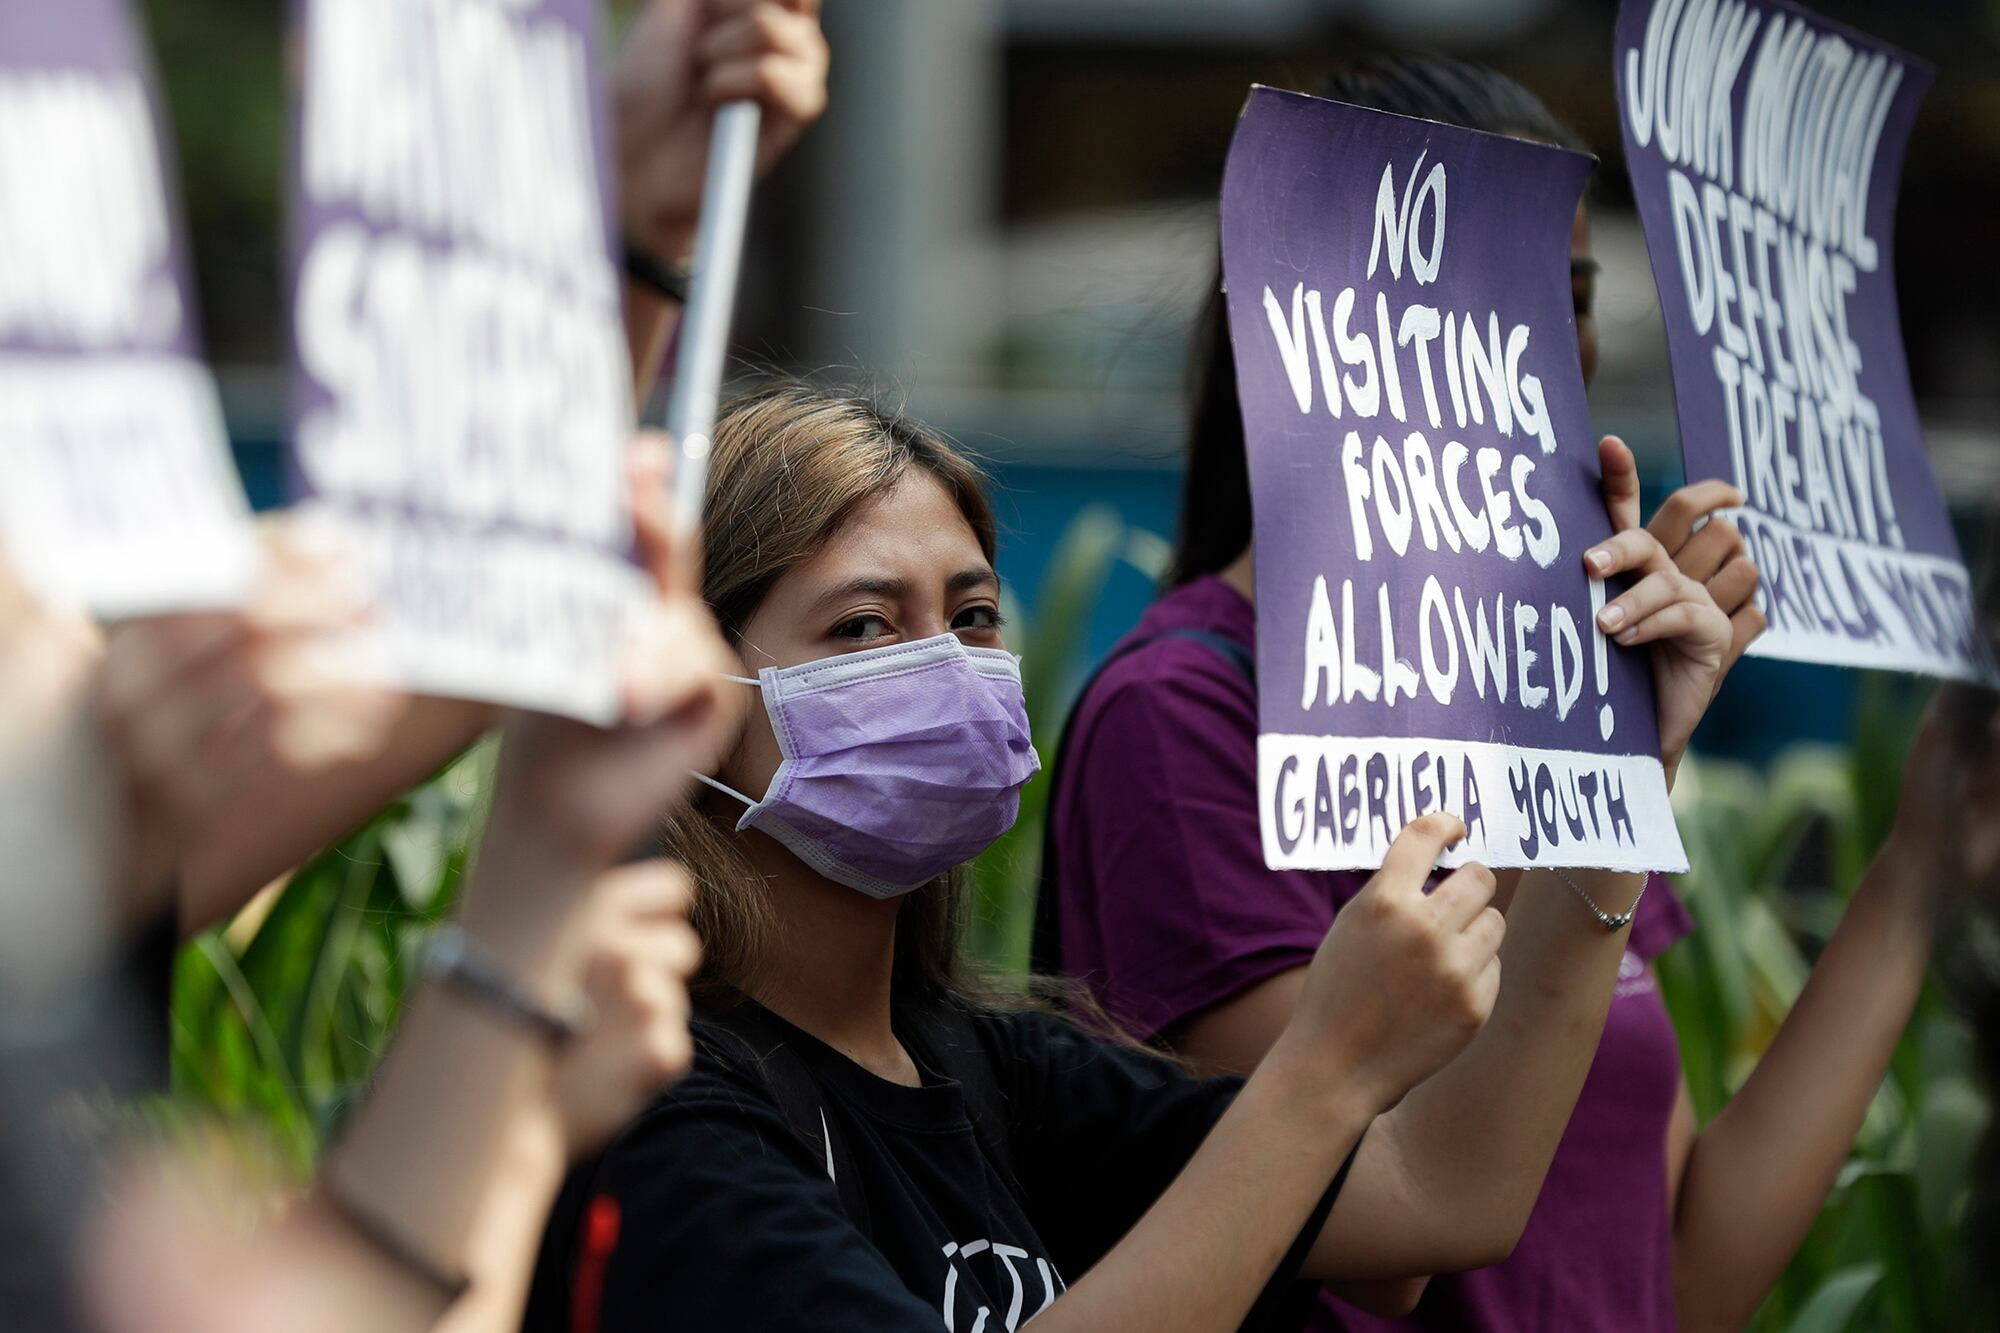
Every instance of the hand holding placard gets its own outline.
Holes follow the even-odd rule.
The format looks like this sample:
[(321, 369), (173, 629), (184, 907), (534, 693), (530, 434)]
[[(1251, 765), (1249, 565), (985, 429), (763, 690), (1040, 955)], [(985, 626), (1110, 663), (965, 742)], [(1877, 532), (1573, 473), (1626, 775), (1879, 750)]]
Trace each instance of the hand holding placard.
[(1972, 621), (1969, 578), (1927, 461), (1902, 347), (1892, 264), (1896, 196), (1906, 141), (1932, 73), (1922, 61), (1782, 0), (1626, 1), (1618, 16), (1615, 63), (1626, 155), (1665, 314), (1687, 476), (1728, 478), (1745, 497), (1734, 516), (1763, 579), (1757, 598), (1770, 627), (1748, 650), (1782, 658), (2000, 680)]
[(275, 777), (301, 779), (377, 754), (407, 713), (408, 697), (347, 679), (337, 670), (339, 645), (368, 615), (333, 568), (299, 549), (283, 529), (272, 529), (264, 542), (260, 573), (242, 607), (226, 611), (135, 618), (112, 629), (95, 687), (94, 714), (116, 762), (128, 850), (120, 883), (146, 886), (174, 883), (196, 857), (201, 832), (243, 817), (242, 794)]
[(1641, 527), (1622, 530), (1585, 553), (1584, 558), (1594, 577), (1602, 581), (1624, 573), (1642, 576), (1597, 613), (1597, 627), (1623, 647), (1656, 645), (1652, 658), (1662, 763), (1671, 786), (1680, 761), (1724, 671), (1732, 637), (1730, 621), (1708, 595), (1700, 582), (1681, 571), (1658, 538)]
[(1498, 951), (1505, 934), (1505, 919), (1492, 905), (1496, 876), (1481, 864), (1464, 865), (1427, 891), (1426, 882), (1448, 847), (1465, 837), (1465, 824), (1455, 816), (1432, 811), (1400, 831), (1368, 885), (1339, 913), (1314, 957), (1293, 1016), (1273, 1054), (1302, 1045), (1305, 1065), (1339, 1074), (1351, 1094), (1358, 1084), (1371, 1110), (1384, 1112), (1458, 1053), (1475, 1036), (1493, 1010), (1502, 978)]
[(610, 81), (619, 173), (620, 216), (625, 239), (662, 262), (679, 262), (691, 255), (709, 167), (713, 110), (732, 101), (754, 101), (762, 110), (756, 140), (755, 171), (762, 174), (790, 149), (826, 106), (830, 50), (818, 22), (819, 0), (649, 0), (627, 34)]
[[(734, 211), (728, 197), (742, 182), (766, 169), (794, 143), (826, 106), (830, 49), (817, 21), (818, 0), (724, 0), (703, 6), (692, 0), (652, 0), (640, 14), (626, 40), (612, 79), (621, 213), (625, 244), (657, 266), (688, 262), (714, 272), (717, 211)], [(644, 281), (628, 287), (627, 319), (639, 399), (648, 399), (661, 363), (669, 313), (683, 314), (680, 355), (720, 366), (724, 347), (706, 348), (714, 333), (715, 290), (728, 288), (719, 308), (725, 327), (735, 288), (734, 277), (709, 284), (704, 296), (709, 312), (698, 320), (693, 309), (671, 313), (656, 285)], [(705, 204), (709, 212), (707, 258), (694, 256)], [(684, 402), (673, 417), (709, 421), (714, 413)], [(697, 325), (705, 330), (699, 351), (687, 345)], [(703, 382), (707, 376), (683, 372), (681, 385)], [(748, 112), (736, 103), (756, 107), (756, 125), (747, 125)]]
[(669, 455), (663, 439), (649, 432), (635, 442), (629, 464), (633, 522), (651, 593), (618, 665), (621, 725), (608, 730), (558, 717), (524, 715), (511, 719), (501, 757), (505, 810), (544, 829), (546, 843), (565, 848), (585, 863), (609, 864), (654, 831), (657, 819), (692, 787), (692, 773), (710, 771), (720, 762), (748, 705), (749, 695), (726, 681), (744, 670), (699, 594), (699, 540), (669, 518)]

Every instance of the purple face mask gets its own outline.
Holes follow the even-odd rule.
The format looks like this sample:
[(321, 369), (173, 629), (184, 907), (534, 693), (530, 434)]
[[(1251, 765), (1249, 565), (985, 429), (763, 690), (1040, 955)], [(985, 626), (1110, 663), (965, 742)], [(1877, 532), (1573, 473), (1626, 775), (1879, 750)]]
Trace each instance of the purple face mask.
[(736, 828), (763, 830), (824, 876), (876, 898), (906, 894), (981, 853), (1014, 824), (1021, 788), (1041, 766), (1031, 743), (1017, 657), (1002, 650), (967, 648), (952, 633), (760, 672), (758, 685), (784, 759), (758, 802), (710, 778), (700, 779), (750, 806)]

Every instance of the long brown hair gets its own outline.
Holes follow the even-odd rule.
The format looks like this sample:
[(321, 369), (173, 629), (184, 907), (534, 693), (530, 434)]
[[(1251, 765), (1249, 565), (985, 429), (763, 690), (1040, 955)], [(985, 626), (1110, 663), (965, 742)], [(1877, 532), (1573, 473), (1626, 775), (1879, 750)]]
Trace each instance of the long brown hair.
[[(703, 517), (703, 596), (732, 642), (740, 645), (744, 626), (779, 578), (820, 551), (859, 510), (917, 471), (942, 484), (967, 520), (989, 562), (996, 552), (996, 524), (984, 490), (986, 475), (971, 457), (934, 430), (867, 397), (840, 394), (798, 381), (784, 379), (729, 404), (716, 425)], [(775, 932), (784, 928), (771, 903), (768, 887), (745, 856), (730, 813), (710, 794), (664, 821), (664, 850), (687, 865), (698, 886), (692, 919), (704, 943), (705, 961), (696, 992), (710, 999), (753, 988)], [(905, 897), (897, 924), (894, 985), (899, 998), (931, 1000), (965, 995), (967, 984), (960, 946), (968, 900), (963, 872), (955, 870)]]

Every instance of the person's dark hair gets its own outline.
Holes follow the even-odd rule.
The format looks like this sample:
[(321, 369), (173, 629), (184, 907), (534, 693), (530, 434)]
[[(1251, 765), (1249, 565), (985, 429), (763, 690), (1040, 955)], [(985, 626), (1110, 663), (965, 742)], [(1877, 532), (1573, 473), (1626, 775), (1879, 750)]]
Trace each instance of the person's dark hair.
[[(1191, 339), (1189, 435), (1177, 547), (1166, 584), (1175, 587), (1225, 568), (1241, 554), (1252, 537), (1250, 489), (1234, 364), (1219, 271)], [(1370, 57), (1341, 68), (1312, 90), (1321, 97), (1388, 112), (1581, 150), (1581, 138), (1557, 119), (1536, 96), (1514, 80), (1486, 66), (1442, 57), (1401, 54)]]

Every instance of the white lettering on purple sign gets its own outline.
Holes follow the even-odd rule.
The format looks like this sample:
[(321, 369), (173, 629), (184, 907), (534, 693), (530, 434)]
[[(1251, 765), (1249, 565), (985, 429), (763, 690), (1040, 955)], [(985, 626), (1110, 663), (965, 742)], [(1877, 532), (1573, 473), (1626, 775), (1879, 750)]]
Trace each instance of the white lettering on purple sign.
[[(7, 477), (0, 489), (0, 542), (20, 576), (44, 599), (113, 616), (226, 604), (241, 597), (255, 552), (242, 491), (230, 460), (215, 385), (198, 356), (148, 84), (132, 58), (137, 38), (122, 7), (87, 3), (57, 15), (67, 0), (14, 0), (52, 13), (19, 16), (0, 46), (0, 446)], [(25, 35), (59, 32), (69, 39), (61, 51), (29, 49)]]
[(1608, 534), (1566, 289), (1556, 282), (1586, 164), (1573, 154), (1259, 89), (1240, 123), (1224, 193), (1224, 260), (1254, 502), (1258, 633), (1260, 830), (1266, 863), (1275, 868), (1372, 868), (1411, 818), (1442, 808), (1466, 820), (1468, 836), (1445, 860), (1672, 870), (1685, 864), (1668, 801), (1642, 649), (1614, 652), (1595, 621), (1607, 591), (1583, 569), (1582, 550)]
[[(1374, 326), (1355, 329), (1356, 288), (1343, 288), (1328, 305), (1322, 292), (1297, 283), (1286, 301), (1267, 285), (1262, 294), (1268, 327), (1300, 412), (1394, 420), (1390, 435), (1347, 428), (1338, 449), (1356, 561), (1366, 564), (1383, 555), (1401, 559), (1413, 550), (1486, 553), (1548, 569), (1564, 552), (1553, 510), (1535, 495), (1536, 454), (1553, 455), (1558, 447), (1540, 379), (1527, 368), (1531, 334), (1525, 322), (1503, 326), (1498, 313), (1448, 310), (1416, 303), (1392, 313), (1386, 294), (1376, 293)], [(1372, 626), (1356, 612), (1353, 580), (1341, 581), (1338, 612), (1324, 576), (1315, 581), (1307, 614), (1303, 706), (1362, 698), (1392, 703), (1422, 690), (1447, 705), (1457, 688), (1461, 655), (1468, 662), (1468, 682), (1480, 699), (1508, 700), (1510, 651), (1518, 706), (1534, 710), (1553, 703), (1559, 721), (1578, 703), (1584, 680), (1578, 615), (1559, 603), (1544, 608), (1496, 593), (1488, 604), (1430, 576), (1424, 581), (1415, 628), (1403, 627), (1420, 642), (1421, 671), (1400, 654), (1388, 586), (1377, 584)], [(1444, 253), (1447, 174), (1443, 161), (1433, 162), (1417, 187), (1422, 158), (1409, 173), (1398, 207), (1393, 163), (1383, 167), (1367, 271), (1372, 278), (1380, 258), (1399, 277), (1406, 262), (1419, 283), (1435, 281)], [(1532, 442), (1533, 450), (1506, 455), (1492, 444), (1469, 448), (1458, 436), (1489, 421), (1499, 436)], [(1423, 421), (1411, 425), (1416, 408), (1401, 386), (1410, 378), (1418, 383)], [(1602, 736), (1611, 735), (1614, 713), (1607, 703), (1600, 712)], [(1537, 665), (1546, 662), (1556, 688), (1537, 683)], [(1609, 693), (1608, 673), (1597, 671), (1597, 692)], [(1601, 641), (1592, 614), (1580, 622)]]
[(639, 581), (628, 561), (623, 459), (633, 413), (600, 171), (602, 119), (592, 67), (592, 6), (551, 0), (315, 0), (306, 7), (299, 197), (303, 231), (295, 302), (301, 390), (296, 455), (314, 507), (362, 556), (379, 599), (388, 671), (407, 684), (605, 719), (614, 705), (613, 660)]
[(1896, 322), (1890, 259), (1875, 228), (1889, 220), (1907, 121), (1888, 135), (1913, 67), (1896, 53), (1789, 6), (1741, 0), (1641, 0), (1621, 13), (1618, 57), (1623, 130), (1668, 318), (1689, 474), (1724, 475), (1748, 500), (1729, 517), (1741, 528), (1762, 576), (1758, 597), (1771, 626), (1750, 651), (1780, 657), (1974, 676), (1990, 670), (1974, 624), (1969, 580), (1923, 454)]

